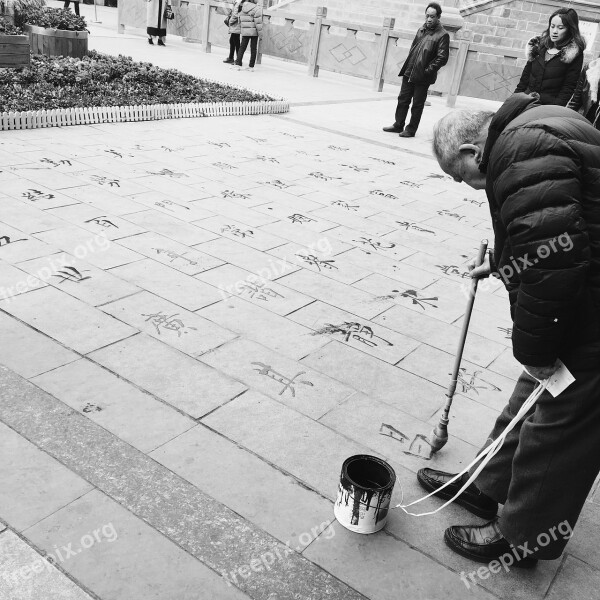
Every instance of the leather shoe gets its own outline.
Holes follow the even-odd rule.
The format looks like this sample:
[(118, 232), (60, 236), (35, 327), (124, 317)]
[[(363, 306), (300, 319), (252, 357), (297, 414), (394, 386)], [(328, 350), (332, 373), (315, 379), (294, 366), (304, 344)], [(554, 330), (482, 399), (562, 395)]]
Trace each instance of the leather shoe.
[[(496, 524), (496, 518), (485, 525), (477, 526), (452, 526), (445, 530), (444, 539), (447, 545), (455, 552), (476, 562), (489, 563), (495, 560), (499, 561), (500, 557), (509, 556), (511, 560), (506, 559), (501, 563), (511, 566), (522, 568), (534, 568), (539, 559), (524, 555), (523, 551), (518, 551), (503, 537)], [(531, 552), (527, 548), (527, 553)]]
[(411, 138), (415, 137), (415, 133), (410, 132), (406, 130), (403, 130), (399, 135), (399, 137), (406, 138)]
[[(455, 503), (461, 505), (475, 515), (485, 519), (493, 519), (497, 514), (498, 506), (497, 502), (483, 493), (472, 483), (455, 501)], [(422, 487), (429, 492), (435, 492), (456, 475), (449, 473), (428, 468), (422, 468), (417, 473), (417, 478)], [(468, 479), (468, 474), (466, 474), (436, 494), (441, 499), (448, 500), (454, 497)]]
[(395, 125), (391, 125), (393, 126), (383, 127), (383, 131), (386, 132), (391, 132), (398, 133), (402, 132), (402, 129), (397, 128)]

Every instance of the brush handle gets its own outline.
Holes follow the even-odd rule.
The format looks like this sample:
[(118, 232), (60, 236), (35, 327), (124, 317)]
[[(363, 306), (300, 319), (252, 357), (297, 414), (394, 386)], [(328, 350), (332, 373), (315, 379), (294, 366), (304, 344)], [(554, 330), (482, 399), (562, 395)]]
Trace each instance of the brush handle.
[[(442, 418), (448, 421), (448, 415), (454, 394), (457, 386), (458, 374), (461, 362), (473, 308), (478, 282), (478, 278), (472, 278), (467, 304), (456, 355), (452, 373), (452, 379), (449, 386), (447, 394), (447, 401)], [(488, 245), (488, 239), (482, 240), (476, 262), (476, 267), (480, 266), (484, 260)]]

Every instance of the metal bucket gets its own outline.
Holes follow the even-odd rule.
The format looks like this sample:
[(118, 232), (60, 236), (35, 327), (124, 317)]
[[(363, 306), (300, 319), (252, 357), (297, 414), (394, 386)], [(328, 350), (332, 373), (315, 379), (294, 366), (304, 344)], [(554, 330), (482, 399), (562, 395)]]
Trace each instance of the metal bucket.
[(376, 457), (367, 455), (355, 455), (345, 460), (342, 467), (337, 499), (334, 506), (334, 515), (340, 524), (351, 531), (363, 534), (369, 534), (379, 531), (385, 526), (392, 492), (396, 479), (395, 471), (384, 461)]

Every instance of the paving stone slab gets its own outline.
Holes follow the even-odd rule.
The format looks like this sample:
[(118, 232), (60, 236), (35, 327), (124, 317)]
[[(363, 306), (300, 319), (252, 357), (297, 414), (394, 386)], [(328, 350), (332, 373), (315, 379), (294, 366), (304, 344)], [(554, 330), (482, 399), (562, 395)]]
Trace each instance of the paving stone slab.
[[(4, 424), (0, 422), (0, 447), (3, 458), (0, 468), (2, 483), (0, 490), (0, 515), (15, 531), (22, 531), (89, 491), (92, 486), (24, 438), (20, 434)], [(12, 400), (19, 397), (19, 393), (4, 375), (7, 371), (3, 366), (0, 370), (3, 377), (0, 381), (0, 388), (3, 397)]]
[(122, 279), (128, 281), (145, 290), (172, 302), (186, 309), (193, 311), (202, 308), (220, 300), (222, 296), (217, 289), (191, 276), (180, 272), (151, 259), (147, 259), (112, 269), (111, 273)]
[[(2, 200), (2, 222), (16, 229), (28, 234), (32, 234), (66, 226), (67, 222), (50, 211), (44, 211), (33, 206), (29, 206), (17, 200), (6, 198)], [(7, 235), (3, 232), (2, 235)]]
[(553, 583), (546, 597), (550, 600), (557, 600), (568, 597), (576, 598), (579, 600), (596, 600), (600, 583), (600, 570), (572, 557), (567, 557), (564, 566)]
[(316, 249), (308, 249), (303, 246), (292, 243), (287, 243), (277, 248), (270, 250), (269, 253), (285, 260), (292, 264), (296, 264), (310, 271), (322, 274), (325, 276), (345, 284), (352, 284), (366, 277), (373, 272), (357, 266), (345, 259), (346, 252), (333, 256), (328, 252), (322, 252)]
[(199, 274), (196, 278), (213, 286), (218, 289), (222, 299), (227, 299), (231, 296), (236, 296), (279, 315), (286, 315), (314, 301), (311, 297), (301, 293), (289, 287), (280, 284), (276, 281), (269, 281), (267, 276), (278, 277), (280, 272), (290, 268), (288, 262), (269, 260), (270, 269), (258, 270), (260, 276), (230, 264)]
[(0, 259), (11, 264), (16, 264), (22, 261), (49, 255), (58, 252), (59, 248), (43, 242), (20, 230), (14, 228), (0, 221)]
[(46, 258), (35, 259), (19, 263), (19, 268), (34, 277), (38, 277), (43, 282), (92, 306), (98, 306), (130, 295), (140, 291), (138, 287), (105, 271), (94, 266), (90, 263), (67, 253), (59, 253)]
[[(121, 505), (161, 534), (166, 535), (181, 548), (213, 570), (230, 577), (231, 571), (238, 571), (237, 586), (255, 600), (294, 600), (300, 597), (306, 600), (320, 600), (325, 597), (334, 600), (359, 600), (364, 597), (296, 553), (284, 554), (284, 546), (164, 467), (129, 446), (95, 424), (72, 411), (44, 392), (5, 371), (0, 380), (5, 386), (9, 380), (15, 392), (9, 402), (6, 395), (0, 395), (0, 418), (16, 431), (26, 436)], [(282, 558), (271, 565), (271, 569), (247, 576), (244, 568), (267, 553), (275, 554), (278, 550)], [(69, 415), (70, 425), (65, 436), (64, 419)], [(103, 514), (95, 523), (107, 523)], [(128, 549), (127, 554), (135, 559), (137, 553)], [(142, 544), (142, 548), (152, 549), (153, 544)], [(95, 561), (98, 568), (102, 568), (102, 561)], [(105, 573), (101, 575), (105, 584), (108, 578)], [(116, 568), (111, 568), (110, 575), (114, 575)], [(90, 531), (86, 523), (84, 531)]]
[(261, 229), (267, 232), (285, 239), (290, 242), (301, 245), (310, 250), (316, 250), (333, 255), (338, 254), (351, 248), (351, 246), (336, 239), (329, 236), (327, 231), (319, 232), (296, 226), (290, 222), (277, 221), (277, 222), (262, 226)]
[(291, 314), (289, 318), (310, 328), (314, 337), (331, 338), (392, 364), (396, 364), (419, 346), (420, 342), (393, 331), (371, 321), (361, 319), (357, 316), (322, 302), (317, 301)]
[[(200, 207), (212, 213), (239, 221), (250, 227), (258, 227), (276, 221), (277, 217), (259, 212), (252, 209), (241, 206), (226, 199), (213, 197), (194, 203)], [(203, 226), (199, 222), (198, 226)]]
[[(496, 373), (479, 367), (463, 360), (459, 372), (456, 393), (496, 410), (501, 410), (507, 402), (515, 386), (515, 382)], [(455, 357), (449, 354), (427, 345), (422, 345), (398, 364), (399, 367), (441, 386), (446, 386), (450, 383)]]
[[(169, 196), (162, 192), (156, 191), (142, 193), (131, 196), (139, 205), (141, 210), (147, 208), (180, 219), (185, 222), (190, 222), (214, 216), (213, 212), (203, 209), (196, 202), (186, 201), (185, 197), (181, 198), (177, 195), (178, 188), (174, 188), (173, 195)], [(169, 188), (174, 185), (172, 182), (165, 182)], [(198, 194), (196, 195), (206, 196), (206, 194)]]
[(436, 276), (406, 264), (402, 261), (398, 261), (381, 256), (374, 253), (368, 254), (362, 249), (355, 248), (344, 254), (344, 259), (358, 266), (369, 270), (374, 274), (357, 283), (355, 287), (367, 288), (372, 287), (374, 293), (388, 294), (387, 289), (396, 290), (399, 284), (409, 289), (422, 290), (437, 280)]
[(135, 334), (136, 330), (75, 298), (57, 289), (48, 286), (19, 296), (0, 302), (1, 309), (75, 351), (84, 354)]
[[(422, 314), (427, 314), (446, 323), (453, 323), (464, 314), (466, 302), (461, 302), (455, 297), (443, 296), (431, 289), (435, 283), (424, 288), (412, 287), (403, 282), (380, 275), (374, 274), (354, 284), (356, 288), (367, 291), (381, 298)], [(398, 280), (403, 276), (398, 273)], [(403, 268), (399, 262), (400, 268), (398, 272)]]
[[(333, 536), (328, 529), (324, 535), (331, 535), (329, 540), (319, 538), (318, 542), (311, 545), (303, 554), (336, 576), (348, 582), (356, 589), (372, 600), (397, 600), (399, 596), (417, 600), (463, 600), (467, 595), (464, 585), (457, 575), (437, 562), (400, 541), (382, 533), (371, 535), (354, 534), (335, 522), (331, 527), (335, 533)], [(469, 598), (478, 598), (491, 600), (495, 597), (481, 589), (477, 589), (468, 594)]]
[(25, 180), (20, 177), (12, 181), (7, 181), (3, 183), (2, 188), (3, 194), (11, 198), (43, 210), (78, 203), (78, 200), (72, 198), (67, 195), (39, 184), (34, 184), (30, 181)]
[(470, 444), (455, 436), (451, 440), (442, 451), (432, 455), (429, 441), (432, 429), (432, 425), (363, 393), (353, 397), (320, 419), (327, 426), (367, 447), (376, 453), (413, 471), (426, 467), (453, 472), (457, 472), (468, 465), (474, 458), (479, 448)]
[[(199, 589), (220, 600), (241, 600), (248, 597), (234, 587), (229, 587), (222, 578), (161, 534), (99, 491), (94, 491), (77, 500), (69, 506), (27, 530), (26, 534), (38, 546), (48, 553), (53, 551), (55, 544), (59, 549), (70, 545), (75, 555), (65, 559), (60, 566), (99, 597), (109, 600), (125, 598), (133, 600), (169, 600), (176, 598), (183, 600), (196, 600)], [(86, 548), (90, 534), (94, 543)], [(98, 532), (95, 539), (92, 532)]]
[[(257, 392), (250, 391), (202, 419), (203, 423), (288, 473), (330, 500), (336, 500), (341, 465), (351, 455), (372, 453), (369, 448), (290, 408)], [(264, 431), (270, 431), (273, 435), (265, 435)]]
[[(456, 354), (460, 332), (460, 328), (456, 325), (445, 323), (427, 315), (418, 313), (405, 307), (396, 305), (373, 319), (373, 322), (381, 324), (388, 328), (451, 354)], [(467, 337), (463, 355), (466, 360), (483, 367), (487, 367), (505, 352), (504, 346), (498, 343), (490, 341), (470, 331)], [(498, 369), (494, 369), (490, 366), (489, 368), (498, 373), (511, 377)]]
[(296, 322), (273, 313), (265, 307), (260, 307), (240, 298), (231, 297), (227, 299), (198, 311), (198, 314), (230, 330), (294, 360), (298, 360), (320, 347), (326, 344), (329, 340), (312, 335), (311, 329), (304, 327)]
[(337, 341), (331, 343), (300, 361), (340, 381), (393, 407), (401, 410), (419, 419), (428, 420), (444, 403), (444, 388), (406, 371)]
[(301, 363), (285, 358), (265, 347), (245, 339), (239, 339), (224, 345), (202, 357), (203, 361), (232, 377), (243, 382), (249, 387), (266, 395), (308, 416), (317, 419), (350, 396), (355, 393), (354, 389), (305, 366)]
[(223, 261), (161, 235), (151, 232), (121, 239), (117, 242), (122, 246), (186, 274), (193, 276), (204, 271), (223, 265)]
[(125, 218), (132, 223), (137, 225), (144, 230), (152, 231), (185, 245), (190, 246), (211, 240), (216, 238), (217, 236), (207, 231), (169, 215), (153, 210), (147, 210), (126, 215)]
[(256, 227), (250, 227), (238, 221), (222, 215), (218, 215), (214, 217), (205, 219), (200, 222), (197, 225), (218, 235), (249, 246), (257, 250), (266, 251), (286, 244), (286, 240), (270, 234)]
[(274, 280), (288, 273), (299, 270), (299, 266), (275, 258), (269, 254), (257, 250), (239, 242), (223, 238), (197, 245), (198, 250), (219, 258), (235, 266), (257, 274), (263, 279)]
[(12, 266), (10, 263), (5, 262), (0, 259), (0, 281), (2, 281), (0, 288), (0, 298), (5, 299), (9, 299), (24, 293), (47, 286), (47, 283), (21, 267)]
[(325, 276), (303, 269), (279, 279), (279, 283), (302, 292), (324, 302), (335, 306), (366, 319), (370, 319), (388, 309), (392, 304), (391, 300), (379, 299), (372, 294), (333, 280)]
[[(89, 263), (101, 269), (108, 269), (141, 260), (143, 256), (109, 240), (103, 233), (97, 234), (76, 226), (69, 226), (36, 234), (37, 238), (63, 251), (85, 259)], [(33, 256), (22, 259), (26, 261), (40, 256)], [(47, 251), (46, 255), (52, 253)]]
[(181, 434), (194, 426), (194, 421), (180, 414), (148, 394), (90, 361), (83, 359), (69, 364), (34, 378), (32, 382), (83, 415), (110, 431), (126, 442), (144, 452), (148, 452)]
[(114, 240), (136, 234), (143, 233), (143, 229), (125, 220), (121, 217), (105, 213), (94, 207), (87, 204), (80, 204), (82, 203), (46, 211), (48, 214), (55, 215), (63, 220), (63, 227), (65, 221), (92, 232), (92, 233), (104, 235), (110, 240)]
[(90, 354), (91, 359), (194, 418), (199, 418), (244, 392), (247, 387), (204, 364), (144, 334), (139, 334), (119, 343)]
[(148, 335), (193, 357), (197, 357), (237, 337), (236, 333), (220, 326), (195, 313), (182, 308), (148, 292), (141, 292), (122, 300), (104, 305), (102, 310)]
[(2, 581), (0, 585), (0, 600), (32, 600), (40, 598), (56, 598), (62, 600), (91, 600), (91, 596), (83, 590), (46, 560), (24, 541), (11, 531), (6, 531), (0, 537), (0, 571), (2, 575)]
[(79, 356), (61, 345), (11, 316), (0, 312), (0, 329), (2, 333), (2, 343), (0, 347), (0, 363), (6, 366), (26, 378), (32, 377), (73, 361), (77, 360)]
[(313, 541), (333, 519), (333, 508), (330, 501), (300, 485), (295, 479), (281, 472), (254, 455), (221, 436), (200, 425), (163, 446), (152, 453), (153, 458), (256, 525), (284, 543), (288, 542), (292, 548), (300, 551)]
[(283, 203), (280, 198), (275, 202), (265, 204), (255, 207), (255, 210), (262, 212), (268, 215), (273, 215), (285, 223), (291, 223), (299, 227), (306, 228), (313, 231), (322, 232), (329, 230), (337, 226), (337, 223), (320, 218), (316, 214), (309, 212), (312, 210), (322, 208), (321, 204), (303, 198), (293, 197), (293, 199)]

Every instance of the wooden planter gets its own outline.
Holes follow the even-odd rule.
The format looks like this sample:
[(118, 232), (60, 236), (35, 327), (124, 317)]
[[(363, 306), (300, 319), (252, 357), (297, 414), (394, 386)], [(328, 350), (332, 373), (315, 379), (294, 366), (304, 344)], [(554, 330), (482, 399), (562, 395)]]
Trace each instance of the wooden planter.
[(32, 53), (50, 56), (65, 56), (81, 58), (87, 54), (88, 50), (88, 32), (60, 30), (40, 27), (31, 25), (26, 25), (25, 29), (28, 31), (30, 44)]
[(16, 68), (26, 66), (30, 64), (30, 43), (28, 35), (8, 35), (0, 34), (0, 68)]

